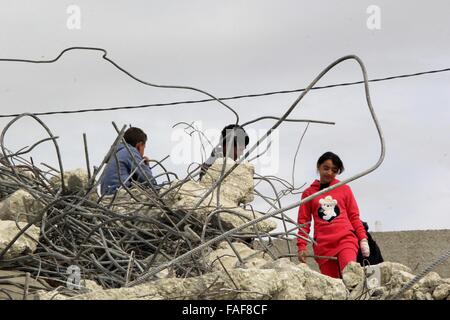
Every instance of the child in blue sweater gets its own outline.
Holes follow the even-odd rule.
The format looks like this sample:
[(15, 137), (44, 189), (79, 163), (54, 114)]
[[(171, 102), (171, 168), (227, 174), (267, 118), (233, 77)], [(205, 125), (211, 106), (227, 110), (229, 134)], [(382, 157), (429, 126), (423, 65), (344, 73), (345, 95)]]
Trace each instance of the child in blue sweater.
[(144, 155), (147, 139), (147, 135), (139, 128), (131, 127), (124, 133), (124, 139), (127, 144), (122, 143), (117, 146), (116, 156), (112, 156), (107, 165), (101, 178), (101, 195), (112, 195), (123, 185), (130, 187), (133, 181), (139, 183), (155, 190), (159, 190), (160, 188), (155, 179), (149, 166), (149, 159)]

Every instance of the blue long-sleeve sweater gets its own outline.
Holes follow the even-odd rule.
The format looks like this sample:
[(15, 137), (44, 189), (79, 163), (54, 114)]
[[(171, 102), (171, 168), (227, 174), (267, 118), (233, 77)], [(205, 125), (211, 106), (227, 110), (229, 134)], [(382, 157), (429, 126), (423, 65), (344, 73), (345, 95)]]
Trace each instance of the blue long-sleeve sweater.
[[(123, 143), (118, 145), (116, 154), (119, 165), (119, 171), (118, 173), (116, 158), (112, 155), (101, 177), (101, 194), (111, 195), (115, 193), (117, 189), (122, 187), (121, 180), (126, 187), (131, 187), (131, 182), (134, 181), (141, 183), (150, 187), (150, 186), (145, 176), (146, 174), (150, 182), (156, 190), (160, 188), (160, 187), (154, 178), (150, 167), (143, 162), (143, 158), (139, 152), (135, 147), (128, 145), (129, 148), (134, 157), (135, 162), (126, 147)], [(136, 168), (136, 164), (140, 164), (138, 168)]]

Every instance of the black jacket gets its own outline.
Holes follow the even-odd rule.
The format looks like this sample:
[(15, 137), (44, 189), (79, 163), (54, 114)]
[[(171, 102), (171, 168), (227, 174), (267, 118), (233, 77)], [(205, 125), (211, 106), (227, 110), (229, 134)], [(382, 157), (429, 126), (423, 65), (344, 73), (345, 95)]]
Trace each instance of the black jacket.
[[(373, 239), (371, 235), (368, 231), (369, 228), (367, 223), (363, 222), (364, 228), (365, 226), (367, 236), (368, 238), (368, 242), (370, 250), (370, 256), (367, 258), (363, 258), (361, 251), (361, 249), (359, 249), (357, 258), (357, 262), (362, 266), (364, 266), (364, 259), (366, 260), (372, 265), (378, 264), (384, 261), (383, 257), (382, 256), (381, 251), (375, 240)], [(365, 264), (367, 265), (367, 261)]]

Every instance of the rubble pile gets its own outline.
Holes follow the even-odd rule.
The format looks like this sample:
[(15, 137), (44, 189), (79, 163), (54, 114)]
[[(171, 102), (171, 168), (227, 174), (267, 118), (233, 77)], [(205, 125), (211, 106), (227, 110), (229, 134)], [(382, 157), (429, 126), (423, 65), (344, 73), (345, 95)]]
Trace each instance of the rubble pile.
[(436, 272), (430, 272), (421, 279), (410, 289), (398, 296), (397, 295), (405, 285), (415, 278), (410, 268), (398, 263), (388, 262), (384, 262), (379, 265), (381, 273), (381, 280), (379, 284), (376, 288), (368, 289), (365, 280), (366, 274), (363, 267), (356, 263), (352, 262), (345, 269), (343, 275), (343, 281), (349, 291), (349, 299), (363, 299), (382, 300), (392, 298), (410, 300), (450, 300), (450, 278), (445, 279), (440, 277)]
[[(35, 298), (44, 300), (48, 299), (63, 300), (69, 299), (84, 300), (125, 300), (204, 299), (283, 300), (381, 300), (388, 299), (393, 296), (409, 281), (414, 277), (409, 268), (398, 263), (384, 262), (379, 265), (381, 272), (381, 283), (375, 288), (367, 289), (365, 281), (365, 272), (363, 267), (356, 263), (349, 264), (344, 272), (342, 280), (328, 277), (310, 269), (306, 264), (293, 263), (287, 258), (273, 260), (262, 252), (253, 250), (246, 245), (239, 243), (235, 244), (240, 256), (245, 260), (242, 264), (228, 243), (224, 242), (206, 257), (208, 264), (213, 265), (213, 271), (200, 276), (187, 278), (170, 277), (149, 282), (129, 288), (108, 289), (92, 288), (85, 293), (70, 297), (56, 290), (50, 292), (41, 290), (37, 292)], [(441, 279), (438, 274), (431, 272), (418, 283), (398, 299), (430, 300), (450, 300), (450, 279)]]
[[(263, 214), (253, 210), (247, 210), (239, 206), (241, 204), (246, 204), (253, 201), (253, 184), (254, 166), (247, 162), (241, 164), (220, 184), (220, 188), (216, 189), (202, 201), (203, 196), (220, 177), (222, 170), (227, 171), (236, 163), (233, 160), (228, 158), (224, 164), (224, 158), (219, 158), (215, 162), (208, 170), (205, 176), (200, 182), (191, 180), (184, 183), (174, 192), (165, 197), (166, 203), (175, 209), (189, 210), (193, 210), (195, 216), (202, 221), (207, 221), (209, 216), (218, 208), (224, 209), (224, 212), (217, 212), (216, 216), (212, 216), (210, 219), (219, 221), (222, 226), (227, 229), (232, 229), (237, 227), (248, 221), (258, 218)], [(270, 220), (263, 220), (255, 225), (259, 232), (263, 232), (268, 233), (276, 228), (276, 223)], [(251, 227), (241, 230), (254, 235), (254, 229)]]
[[(253, 199), (253, 166), (248, 163), (241, 164), (209, 196), (203, 197), (220, 176), (225, 164), (219, 159), (210, 169), (204, 179), (200, 182), (189, 179), (185, 181), (171, 180), (158, 194), (137, 185), (129, 189), (122, 189), (114, 197), (100, 197), (93, 187), (91, 179), (86, 171), (81, 169), (64, 173), (54, 172), (49, 178), (35, 167), (19, 171), (7, 166), (0, 166), (1, 175), (11, 187), (15, 185), (0, 203), (0, 269), (26, 273), (44, 280), (52, 287), (66, 287), (70, 274), (71, 267), (75, 266), (83, 279), (95, 282), (101, 289), (121, 288), (151, 271), (162, 264), (170, 262), (201, 244), (262, 215), (254, 210), (248, 210), (243, 207)], [(214, 270), (214, 264), (208, 265), (205, 255), (215, 248), (215, 244), (159, 272), (149, 279), (200, 277)], [(231, 246), (238, 246), (252, 238), (264, 236), (276, 228), (276, 222), (265, 220), (227, 238), (236, 243)], [(224, 169), (235, 163), (230, 159)]]
[[(415, 277), (409, 268), (400, 264), (388, 262), (380, 263), (381, 283), (375, 288), (367, 289), (365, 269), (356, 263), (349, 264), (343, 274), (343, 280), (328, 277), (310, 269), (306, 264), (293, 263), (289, 258), (277, 259), (260, 244), (256, 250), (245, 240), (252, 230), (244, 230), (240, 233), (204, 250), (181, 263), (171, 265), (143, 283), (127, 288), (128, 283), (155, 267), (172, 260), (202, 243), (261, 214), (244, 209), (241, 205), (253, 200), (252, 167), (249, 163), (242, 164), (222, 182), (222, 187), (198, 204), (207, 190), (219, 177), (224, 164), (220, 160), (212, 166), (207, 179), (200, 182), (192, 181), (182, 184), (174, 180), (159, 193), (163, 196), (158, 197), (143, 189), (121, 190), (115, 198), (99, 198), (96, 192), (81, 196), (88, 188), (89, 179), (83, 169), (65, 173), (66, 195), (43, 194), (38, 199), (36, 189), (21, 188), (13, 192), (0, 203), (0, 254), (0, 268), (14, 274), (28, 272), (32, 279), (45, 280), (45, 285), (27, 286), (31, 299), (146, 299), (150, 300), (171, 299), (290, 299), (309, 300), (390, 299)], [(442, 279), (437, 273), (431, 272), (398, 299), (439, 300), (450, 299), (450, 279)], [(66, 269), (74, 265), (80, 268), (81, 282), (77, 288), (68, 290)], [(263, 222), (254, 226), (260, 236), (268, 233), (276, 227), (274, 221)], [(48, 188), (56, 193), (61, 192), (61, 184), (54, 178), (49, 180)], [(219, 208), (226, 208), (228, 215), (210, 215)], [(24, 186), (31, 175), (22, 176), (19, 185)]]
[[(297, 299), (304, 300), (387, 299), (450, 299), (450, 279), (441, 279), (438, 274), (431, 272), (404, 293), (400, 290), (415, 277), (410, 269), (398, 264), (386, 262), (380, 265), (381, 279), (379, 285), (368, 289), (367, 284), (367, 269), (351, 263), (344, 272), (342, 280), (328, 277), (312, 270), (305, 264), (296, 263), (286, 258), (277, 258), (270, 249), (271, 242), (261, 241), (280, 236), (288, 241), (302, 226), (290, 221), (296, 228), (275, 233), (277, 225), (272, 219), (264, 219), (264, 213), (255, 211), (251, 205), (256, 193), (270, 204), (281, 200), (274, 187), (275, 199), (254, 192), (254, 166), (245, 161), (237, 165), (233, 160), (220, 158), (209, 168), (200, 182), (189, 173), (185, 179), (169, 179), (174, 175), (161, 167), (167, 180), (165, 186), (157, 192), (134, 183), (131, 188), (123, 187), (113, 196), (100, 196), (96, 191), (102, 167), (108, 160), (121, 138), (120, 134), (100, 166), (91, 174), (85, 170), (64, 171), (57, 148), (59, 168), (45, 167), (51, 170), (43, 170), (23, 157), (27, 152), (8, 153), (0, 140), (3, 154), (0, 154), (0, 299), (213, 299)], [(282, 212), (273, 217), (286, 221), (287, 217)], [(271, 178), (258, 176), (258, 180), (264, 180), (273, 186)], [(55, 137), (51, 137), (35, 144), (50, 140), (57, 146)], [(254, 239), (260, 240), (258, 245), (251, 246)]]

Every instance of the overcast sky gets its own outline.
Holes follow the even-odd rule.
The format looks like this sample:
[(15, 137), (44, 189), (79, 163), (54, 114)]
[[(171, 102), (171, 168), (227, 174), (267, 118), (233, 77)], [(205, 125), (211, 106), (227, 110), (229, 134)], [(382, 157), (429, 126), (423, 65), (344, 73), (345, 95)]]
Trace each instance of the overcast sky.
[[(220, 97), (269, 91), (303, 88), (331, 62), (346, 54), (356, 54), (364, 61), (370, 78), (374, 78), (450, 67), (450, 2), (446, 1), (279, 1), (61, 1), (2, 1), (0, 9), (0, 58), (53, 59), (65, 48), (73, 46), (101, 47), (108, 51), (108, 57), (139, 78), (156, 84), (194, 86)], [(386, 140), (386, 159), (378, 170), (351, 183), (364, 220), (374, 229), (377, 220), (381, 230), (450, 229), (450, 217), (447, 202), (450, 198), (450, 107), (450, 72), (370, 84), (372, 101)], [(54, 64), (0, 63), (0, 114), (145, 104), (205, 98), (203, 94), (182, 90), (152, 88), (135, 82), (101, 58), (101, 52), (71, 51)], [(213, 102), (136, 110), (45, 116), (41, 118), (58, 138), (66, 170), (85, 166), (82, 133), (87, 133), (91, 163), (99, 164), (115, 137), (112, 120), (119, 125), (130, 124), (143, 128), (149, 135), (147, 155), (158, 160), (172, 154), (164, 163), (168, 169), (184, 177), (188, 165), (176, 161), (180, 135), (171, 127), (179, 122), (195, 123), (211, 133), (236, 120), (233, 114), (221, 105)], [(322, 153), (329, 150), (340, 155), (346, 168), (340, 179), (347, 178), (375, 164), (380, 152), (378, 137), (367, 106), (362, 85), (312, 91), (291, 114), (291, 118), (333, 121), (336, 125), (311, 124), (303, 140), (295, 165), (295, 185), (311, 184), (316, 177), (315, 163)], [(305, 123), (283, 123), (274, 137), (272, 148), (256, 165), (256, 172), (279, 176), (291, 182), (293, 161), (298, 142), (305, 128)], [(266, 115), (281, 116), (299, 95), (294, 93), (275, 96), (227, 101), (239, 114), (241, 123)], [(31, 120), (20, 120), (9, 130), (5, 138), (6, 146), (14, 150), (33, 143), (47, 135)], [(325, 76), (319, 85), (362, 80), (361, 72), (356, 62), (346, 61)], [(48, 143), (35, 149), (32, 154), (34, 161), (56, 165), (56, 156)], [(253, 142), (275, 122), (266, 120), (247, 127)], [(368, 29), (367, 20), (374, 16), (366, 10), (372, 4), (380, 9), (380, 29)], [(80, 8), (80, 29), (70, 29), (74, 11), (66, 12), (70, 4)], [(283, 198), (283, 206), (298, 201), (299, 195)], [(0, 118), (0, 129), (12, 119)], [(267, 206), (257, 201), (257, 209), (268, 210)], [(288, 214), (296, 220), (297, 211), (292, 209)], [(266, 185), (260, 189), (269, 195)]]

